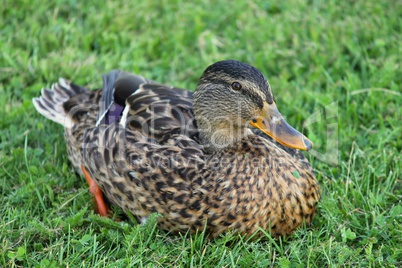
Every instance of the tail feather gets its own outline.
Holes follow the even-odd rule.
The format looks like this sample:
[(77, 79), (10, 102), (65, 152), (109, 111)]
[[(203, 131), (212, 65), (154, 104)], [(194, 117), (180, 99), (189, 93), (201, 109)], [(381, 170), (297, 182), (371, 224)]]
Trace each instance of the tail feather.
[(53, 84), (51, 89), (42, 89), (41, 93), (41, 97), (37, 98), (33, 98), (33, 103), (37, 111), (44, 116), (49, 119), (64, 126), (66, 128), (70, 128), (74, 125), (72, 119), (68, 116), (63, 107), (64, 102), (68, 101), (72, 97), (78, 94), (85, 93), (89, 91), (84, 88), (71, 83), (67, 79), (60, 78), (58, 83)]

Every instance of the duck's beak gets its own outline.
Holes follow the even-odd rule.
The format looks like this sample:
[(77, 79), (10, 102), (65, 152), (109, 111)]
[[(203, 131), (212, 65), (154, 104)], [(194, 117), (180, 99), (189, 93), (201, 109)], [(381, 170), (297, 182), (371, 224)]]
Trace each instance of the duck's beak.
[(250, 124), (255, 127), (259, 129), (266, 134), (271, 137), (278, 142), (285, 146), (296, 149), (305, 150), (309, 151), (313, 145), (311, 141), (305, 136), (287, 123), (279, 112), (274, 101), (271, 105), (264, 101), (264, 106), (259, 117), (251, 120)]

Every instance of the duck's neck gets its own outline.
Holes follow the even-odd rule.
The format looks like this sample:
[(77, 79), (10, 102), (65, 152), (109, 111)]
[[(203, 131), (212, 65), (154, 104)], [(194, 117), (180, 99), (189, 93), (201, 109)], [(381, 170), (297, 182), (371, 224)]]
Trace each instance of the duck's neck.
[(251, 131), (248, 129), (243, 127), (241, 128), (231, 127), (233, 128), (216, 127), (211, 131), (203, 129), (201, 125), (200, 129), (200, 134), (201, 140), (206, 149), (210, 151), (220, 151), (224, 150), (229, 147), (232, 147), (241, 141), (245, 137), (251, 134)]

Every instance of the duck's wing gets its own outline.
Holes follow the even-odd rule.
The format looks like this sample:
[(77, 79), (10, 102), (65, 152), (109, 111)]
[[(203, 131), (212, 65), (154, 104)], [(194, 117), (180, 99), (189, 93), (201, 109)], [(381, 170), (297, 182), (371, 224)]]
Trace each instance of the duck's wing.
[(193, 112), (193, 108), (192, 92), (186, 90), (155, 83), (145, 83), (140, 85), (139, 89), (133, 94), (127, 98), (125, 110), (120, 123), (124, 127), (131, 131), (137, 131), (150, 138), (155, 140), (162, 145), (166, 143), (172, 138), (181, 135), (185, 136), (191, 139), (197, 139), (198, 131), (195, 121)]
[[(199, 200), (204, 193), (199, 188), (206, 182), (201, 171), (205, 165), (203, 147), (196, 141), (197, 132), (192, 109), (192, 93), (188, 91), (154, 83), (144, 82), (125, 101), (125, 108), (119, 121), (101, 124), (87, 132), (83, 149), (84, 164), (89, 173), (112, 203), (118, 205), (125, 211), (130, 211), (140, 218), (148, 216), (151, 212), (157, 212), (165, 215), (171, 212), (173, 205), (175, 211), (183, 211), (182, 219), (186, 220), (194, 215), (186, 214), (188, 207), (193, 207), (195, 211), (194, 221), (198, 220), (196, 215), (201, 213)], [(122, 90), (124, 86), (115, 88), (116, 92)], [(131, 87), (131, 83), (126, 84)]]
[(163, 144), (169, 140), (173, 135), (181, 134), (192, 138), (196, 137), (198, 132), (195, 123), (192, 106), (192, 92), (186, 90), (160, 84), (141, 76), (117, 70), (114, 70), (103, 76), (103, 80), (102, 97), (99, 104), (99, 111), (96, 125), (97, 127), (103, 124), (109, 125), (113, 123), (118, 122), (129, 131), (138, 131), (149, 138), (154, 139)]
[(122, 111), (125, 105), (125, 102), (128, 97), (139, 89), (142, 84), (147, 83), (154, 83), (153, 81), (146, 78), (142, 76), (133, 74), (118, 70), (113, 70), (103, 76), (102, 97), (99, 104), (99, 112), (97, 118), (96, 126), (99, 126), (101, 124), (109, 124), (119, 120)]
[[(128, 161), (139, 158), (143, 163), (149, 160), (149, 154), (160, 155), (185, 159), (192, 158), (199, 159), (204, 157), (203, 147), (198, 140), (198, 130), (195, 122), (192, 105), (192, 92), (186, 90), (160, 84), (136, 75), (121, 72), (116, 75), (112, 73), (110, 79), (115, 79), (114, 83), (104, 83), (110, 85), (103, 88), (103, 95), (112, 94), (112, 97), (106, 97), (101, 100), (102, 103), (107, 99), (113, 102), (113, 106), (101, 104), (105, 107), (103, 119), (99, 121), (97, 126), (87, 132), (85, 144), (83, 150), (84, 158), (90, 161), (89, 166), (106, 167), (124, 150)], [(115, 117), (114, 112), (123, 104), (125, 105), (122, 113)], [(121, 144), (115, 144), (116, 139)]]

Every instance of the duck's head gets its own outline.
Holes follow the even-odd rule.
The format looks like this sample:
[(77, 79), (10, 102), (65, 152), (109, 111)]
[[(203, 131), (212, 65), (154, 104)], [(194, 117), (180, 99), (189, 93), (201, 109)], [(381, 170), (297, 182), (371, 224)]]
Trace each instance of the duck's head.
[(239, 141), (244, 137), (251, 134), (250, 128), (254, 127), (259, 129), (280, 143), (288, 147), (303, 150), (310, 150), (312, 147), (312, 143), (309, 139), (289, 125), (284, 119), (277, 109), (275, 99), (271, 91), (268, 81), (260, 71), (253, 66), (234, 60), (224, 60), (213, 64), (206, 69), (201, 77), (194, 95), (194, 112), (203, 142), (211, 148), (217, 150), (222, 149)]

